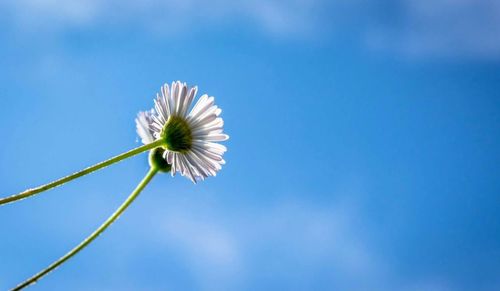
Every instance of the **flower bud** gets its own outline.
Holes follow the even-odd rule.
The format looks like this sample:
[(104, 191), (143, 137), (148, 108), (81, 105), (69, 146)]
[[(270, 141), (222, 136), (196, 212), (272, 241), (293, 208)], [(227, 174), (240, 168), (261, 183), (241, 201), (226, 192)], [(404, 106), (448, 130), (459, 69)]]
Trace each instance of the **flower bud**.
[(149, 163), (152, 168), (156, 168), (158, 171), (166, 173), (171, 171), (171, 166), (166, 160), (163, 156), (165, 151), (163, 148), (159, 147), (150, 151), (149, 156)]

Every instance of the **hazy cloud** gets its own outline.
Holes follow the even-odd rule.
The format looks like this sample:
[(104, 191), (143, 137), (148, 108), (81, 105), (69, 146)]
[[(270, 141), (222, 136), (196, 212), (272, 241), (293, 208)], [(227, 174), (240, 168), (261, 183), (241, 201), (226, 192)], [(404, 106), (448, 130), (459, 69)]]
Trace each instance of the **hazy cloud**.
[(253, 25), (270, 34), (291, 36), (306, 33), (312, 33), (315, 26), (319, 20), (313, 14), (323, 5), (323, 1), (287, 0), (224, 1), (174, 0), (163, 1), (155, 0), (133, 1), (107, 1), (85, 0), (62, 1), (50, 0), (6, 0), (0, 6), (5, 14), (22, 30), (26, 31), (42, 29), (56, 31), (80, 28), (88, 28), (101, 25), (113, 27), (133, 24), (144, 29), (157, 33), (186, 32), (194, 26), (218, 25), (230, 22), (242, 21), (248, 25)]
[[(384, 260), (370, 246), (370, 241), (363, 232), (358, 231), (363, 228), (356, 222), (356, 210), (350, 203), (340, 203), (334, 207), (320, 207), (305, 204), (299, 201), (286, 203), (282, 205), (268, 206), (257, 211), (253, 209), (243, 210), (236, 213), (222, 209), (216, 205), (204, 205), (190, 201), (184, 204), (177, 200), (158, 203), (162, 209), (157, 209), (152, 205), (147, 206), (149, 211), (148, 218), (158, 222), (149, 229), (140, 231), (148, 233), (150, 241), (160, 241), (174, 252), (181, 253), (190, 267), (193, 277), (197, 278), (201, 288), (205, 290), (217, 290), (226, 286), (241, 288), (249, 281), (262, 281), (254, 279), (271, 272), (281, 284), (299, 285), (304, 284), (309, 285), (320, 278), (328, 285), (350, 290), (380, 290), (392, 286), (394, 275)], [(287, 265), (285, 281), (281, 281), (280, 276), (285, 276), (282, 265)], [(225, 213), (221, 217), (213, 213)], [(165, 207), (165, 205), (175, 205), (175, 207)]]
[(381, 20), (379, 24), (370, 29), (367, 38), (369, 44), (375, 48), (386, 49), (412, 56), (433, 56), (464, 57), (495, 58), (500, 57), (500, 2), (493, 0), (404, 0), (397, 7), (397, 12), (390, 21)]
[(207, 2), (198, 0), (169, 0), (119, 1), (75, 0), (71, 1), (41, 0), (8, 0), (1, 2), (0, 7), (4, 19), (10, 19), (21, 32), (60, 31), (75, 29), (108, 28), (117, 29), (125, 27), (143, 30), (158, 35), (188, 33), (194, 29), (238, 24), (253, 27), (271, 37), (302, 39), (328, 39), (335, 42), (346, 35), (353, 41), (365, 49), (390, 51), (409, 56), (437, 56), (493, 58), (500, 58), (500, 2), (495, 0), (421, 0), (381, 1), (376, 4), (366, 0), (337, 0), (333, 1), (317, 0), (274, 0), (232, 1), (219, 0)]

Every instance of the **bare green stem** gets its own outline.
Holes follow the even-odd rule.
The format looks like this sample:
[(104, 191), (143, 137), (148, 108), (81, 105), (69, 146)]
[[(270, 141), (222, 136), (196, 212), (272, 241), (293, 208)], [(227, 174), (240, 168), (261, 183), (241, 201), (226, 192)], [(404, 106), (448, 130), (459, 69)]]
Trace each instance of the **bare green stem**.
[(17, 286), (11, 290), (13, 291), (20, 290), (36, 282), (43, 277), (71, 258), (78, 253), (87, 246), (110, 226), (130, 205), (138, 196), (140, 193), (152, 179), (159, 170), (156, 168), (152, 167), (143, 179), (136, 188), (127, 198), (119, 208), (97, 229), (89, 236), (78, 245), (70, 251), (65, 255), (53, 263), (46, 268)]
[(164, 142), (162, 140), (158, 140), (152, 143), (144, 145), (114, 157), (84, 169), (80, 171), (57, 180), (41, 186), (34, 188), (26, 190), (18, 194), (3, 198), (0, 198), (0, 205), (6, 204), (27, 198), (42, 192), (59, 186), (75, 179), (83, 176), (103, 168), (120, 161), (138, 154), (151, 149), (161, 146)]

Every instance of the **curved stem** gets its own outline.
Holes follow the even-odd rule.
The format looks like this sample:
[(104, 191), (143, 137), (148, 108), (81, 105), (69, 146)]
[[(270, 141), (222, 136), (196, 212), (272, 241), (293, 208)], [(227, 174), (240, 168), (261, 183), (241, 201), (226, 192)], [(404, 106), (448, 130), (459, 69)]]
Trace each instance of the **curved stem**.
[(49, 273), (78, 253), (92, 242), (96, 238), (108, 228), (130, 205), (137, 197), (140, 193), (151, 180), (159, 170), (155, 168), (151, 168), (144, 178), (116, 211), (97, 229), (89, 236), (78, 245), (70, 251), (65, 255), (53, 263), (45, 269), (41, 271), (32, 277), (15, 287), (12, 291), (20, 290), (36, 282), (41, 278)]
[(75, 173), (38, 187), (26, 190), (26, 191), (4, 198), (0, 198), (0, 205), (10, 203), (19, 200), (24, 199), (42, 192), (59, 186), (70, 181), (93, 172), (125, 159), (148, 150), (155, 148), (163, 144), (162, 140), (155, 141), (155, 142), (141, 146), (119, 155), (89, 167)]

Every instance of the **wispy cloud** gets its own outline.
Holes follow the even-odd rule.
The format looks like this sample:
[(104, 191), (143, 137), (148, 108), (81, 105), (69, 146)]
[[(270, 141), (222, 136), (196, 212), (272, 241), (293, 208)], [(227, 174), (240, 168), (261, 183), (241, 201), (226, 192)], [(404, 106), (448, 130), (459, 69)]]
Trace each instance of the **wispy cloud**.
[[(373, 240), (368, 233), (362, 231), (366, 225), (359, 218), (355, 203), (343, 201), (329, 206), (311, 205), (304, 201), (287, 202), (282, 204), (268, 205), (257, 210), (253, 208), (231, 211), (219, 205), (205, 201), (183, 200), (175, 199), (175, 201), (164, 201), (145, 206), (148, 210), (147, 220), (158, 221), (153, 224), (138, 222), (146, 227), (139, 231), (149, 234), (142, 239), (157, 243), (157, 247), (161, 249), (169, 248), (171, 252), (180, 254), (200, 289), (205, 290), (218, 290), (228, 288), (245, 289), (258, 282), (266, 289), (272, 289), (278, 286), (287, 289), (301, 285), (305, 289), (314, 288), (316, 282), (322, 282), (321, 288), (348, 290), (409, 290), (414, 291), (425, 290), (446, 291), (452, 289), (447, 278), (411, 276), (405, 279), (383, 254), (378, 252)], [(272, 278), (268, 278), (266, 274), (272, 274)]]
[(274, 38), (317, 39), (327, 39), (334, 42), (346, 36), (365, 49), (390, 51), (408, 56), (430, 56), (496, 58), (500, 57), (500, 2), (493, 0), (421, 0), (383, 1), (375, 5), (366, 0), (347, 1), (343, 0), (328, 1), (322, 0), (274, 0), (232, 1), (220, 0), (207, 2), (199, 0), (170, 0), (118, 1), (76, 0), (70, 1), (40, 0), (7, 0), (0, 4), (0, 15), (21, 32), (29, 32), (33, 33), (89, 29), (116, 29), (131, 28), (141, 30), (158, 36), (185, 33), (201, 28), (238, 25), (252, 28)]
[[(139, 223), (148, 228), (139, 230), (149, 235), (143, 239), (159, 242), (158, 248), (168, 247), (172, 252), (181, 254), (190, 270), (190, 276), (197, 279), (198, 286), (204, 290), (217, 290), (227, 287), (242, 289), (248, 287), (248, 282), (263, 284), (269, 288), (276, 286), (287, 288), (293, 286), (314, 286), (316, 281), (321, 281), (324, 288), (350, 290), (384, 290), (396, 288), (404, 290), (409, 286), (414, 290), (426, 290), (414, 282), (399, 282), (395, 271), (375, 250), (369, 237), (361, 231), (362, 227), (357, 223), (355, 205), (348, 203), (340, 203), (335, 206), (324, 207), (309, 205), (303, 201), (297, 201), (255, 209), (250, 209), (233, 212), (214, 204), (203, 202), (198, 203), (191, 200), (183, 202), (175, 201), (164, 201), (155, 205), (163, 205), (157, 208), (153, 205), (148, 205), (148, 218), (158, 222), (148, 227), (148, 223)], [(266, 278), (266, 274), (273, 274), (275, 281)], [(170, 207), (164, 205), (176, 205)]]
[[(217, 200), (201, 199), (195, 193), (185, 197), (182, 192), (162, 198), (163, 191), (151, 191), (158, 188), (152, 187), (149, 194), (150, 199), (142, 199), (113, 227), (114, 231), (108, 234), (91, 248), (99, 255), (100, 262), (115, 270), (117, 281), (124, 290), (133, 290), (139, 283), (136, 277), (127, 275), (137, 273), (137, 261), (146, 254), (167, 262), (171, 260), (171, 254), (175, 254), (178, 266), (172, 265), (173, 269), (181, 268), (185, 278), (189, 278), (197, 290), (253, 290), (256, 285), (266, 290), (283, 289), (305, 290), (320, 287), (324, 290), (404, 290), (413, 291), (428, 290), (441, 291), (454, 290), (446, 278), (434, 273), (432, 278), (402, 275), (384, 254), (378, 251), (375, 241), (365, 230), (367, 226), (354, 202), (345, 200), (326, 205), (311, 204), (303, 200), (298, 200), (245, 207), (235, 210)], [(37, 224), (48, 241), (53, 241), (55, 236), (61, 241), (80, 240), (82, 228), (86, 229), (96, 222), (96, 213), (105, 217), (111, 207), (101, 193), (96, 193), (77, 205), (82, 214), (70, 224), (63, 224), (64, 220), (54, 223), (53, 217), (40, 215)], [(82, 289), (101, 289), (82, 278), (65, 277), (57, 280), (69, 280), (62, 286), (83, 283)], [(87, 251), (87, 255), (82, 254), (80, 264), (95, 264), (94, 258)], [(167, 270), (160, 272), (165, 276), (172, 276), (175, 272)], [(63, 209), (72, 203), (57, 205)], [(71, 268), (65, 267), (62, 271), (73, 272)], [(57, 254), (61, 251), (52, 249), (51, 253)]]
[(99, 2), (94, 0), (84, 1), (77, 0), (75, 1), (66, 1), (46, 0), (42, 1), (32, 0), (27, 0), (13, 1), (7, 0), (0, 3), (1, 13), (4, 19), (8, 19), (22, 31), (50, 29), (58, 29), (80, 27), (91, 25), (98, 17), (103, 7)]
[(291, 36), (308, 33), (312, 33), (319, 20), (314, 15), (325, 3), (320, 0), (309, 1), (301, 0), (275, 0), (269, 1), (261, 0), (236, 2), (219, 0), (209, 2), (197, 0), (188, 0), (184, 1), (176, 0), (161, 1), (157, 0), (133, 1), (107, 1), (85, 0), (63, 1), (48, 0), (44, 1), (30, 0), (7, 0), (0, 4), (4, 15), (9, 17), (20, 29), (26, 31), (43, 29), (53, 31), (87, 28), (99, 26), (120, 26), (133, 24), (143, 29), (157, 33), (185, 32), (196, 26), (215, 26), (232, 22), (242, 22), (250, 26), (254, 26), (271, 35)]
[(404, 0), (397, 7), (397, 13), (391, 16), (389, 21), (383, 20), (368, 31), (367, 37), (369, 44), (376, 48), (386, 49), (402, 53), (411, 56), (437, 56), (495, 58), (500, 58), (500, 2), (493, 0)]

